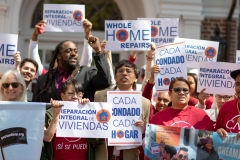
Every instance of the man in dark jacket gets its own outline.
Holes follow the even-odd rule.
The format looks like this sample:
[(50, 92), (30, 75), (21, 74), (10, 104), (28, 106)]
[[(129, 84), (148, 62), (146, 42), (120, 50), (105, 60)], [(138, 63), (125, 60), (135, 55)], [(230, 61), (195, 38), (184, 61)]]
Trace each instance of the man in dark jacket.
[[(37, 84), (34, 91), (33, 97), (33, 101), (38, 102), (50, 102), (51, 98), (55, 100), (61, 100), (60, 95), (62, 85), (66, 80), (71, 79), (76, 79), (83, 84), (84, 90), (84, 94), (83, 98), (89, 98), (92, 102), (94, 99), (94, 95), (96, 90), (101, 90), (107, 87), (111, 84), (110, 72), (108, 63), (101, 49), (100, 43), (98, 38), (91, 36), (92, 37), (87, 37), (89, 45), (95, 50), (94, 60), (96, 67), (78, 66), (78, 53), (76, 45), (72, 42), (68, 40), (63, 41), (58, 44), (55, 49), (55, 54), (49, 66), (49, 70), (47, 74), (41, 75), (38, 79)], [(54, 64), (56, 60), (58, 64), (58, 68), (54, 69)]]

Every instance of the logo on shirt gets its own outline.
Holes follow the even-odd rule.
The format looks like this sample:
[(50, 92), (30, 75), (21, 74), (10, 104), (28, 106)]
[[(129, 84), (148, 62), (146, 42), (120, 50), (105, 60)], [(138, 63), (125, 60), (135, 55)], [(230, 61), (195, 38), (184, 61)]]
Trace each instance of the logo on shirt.
[(102, 109), (98, 111), (96, 115), (96, 117), (98, 121), (98, 122), (102, 123), (106, 123), (110, 120), (111, 116), (108, 110)]
[(74, 20), (79, 21), (81, 21), (83, 17), (83, 13), (79, 10), (75, 10), (77, 11), (74, 11), (73, 16)]
[(177, 121), (172, 124), (171, 125), (172, 127), (176, 127), (185, 128), (195, 129), (190, 123), (183, 121)]
[(125, 29), (121, 29), (117, 31), (116, 36), (117, 40), (121, 42), (124, 42), (128, 39), (129, 35), (128, 33)]
[(227, 121), (226, 125), (226, 129), (227, 127), (230, 131), (231, 132), (235, 130), (240, 130), (240, 123), (238, 122), (238, 118), (240, 118), (240, 115), (235, 115), (237, 116), (234, 116), (231, 120)]

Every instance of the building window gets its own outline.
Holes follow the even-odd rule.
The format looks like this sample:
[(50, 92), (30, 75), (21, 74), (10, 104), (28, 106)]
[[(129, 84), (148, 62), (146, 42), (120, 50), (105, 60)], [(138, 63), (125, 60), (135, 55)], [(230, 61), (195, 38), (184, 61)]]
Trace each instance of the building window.
[(95, 30), (104, 31), (105, 21), (106, 20), (121, 20), (123, 19), (120, 11), (117, 5), (114, 1), (115, 0), (40, 0), (38, 4), (35, 9), (34, 13), (32, 17), (31, 27), (34, 28), (34, 27), (37, 23), (43, 19), (43, 4), (80, 4), (85, 5), (85, 18), (89, 20), (93, 23), (93, 30)]

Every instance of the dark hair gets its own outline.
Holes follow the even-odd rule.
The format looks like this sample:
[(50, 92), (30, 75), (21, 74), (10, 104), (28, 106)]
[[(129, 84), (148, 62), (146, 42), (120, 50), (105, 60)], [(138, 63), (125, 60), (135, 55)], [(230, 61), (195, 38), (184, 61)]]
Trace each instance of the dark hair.
[(26, 62), (32, 63), (36, 68), (36, 72), (34, 73), (37, 73), (38, 69), (38, 63), (34, 60), (30, 58), (25, 58), (25, 60), (24, 58), (20, 64), (20, 69), (23, 67)]
[(188, 86), (190, 90), (190, 85), (188, 81), (185, 79), (181, 77), (178, 78), (176, 78), (170, 82), (169, 89), (170, 93), (172, 91), (174, 83), (178, 82), (179, 81), (185, 82)]
[(169, 155), (170, 153), (170, 158), (172, 158), (177, 152), (176, 148), (172, 146), (168, 145), (165, 145), (164, 149)]
[[(196, 98), (198, 94), (197, 91), (197, 87), (198, 79), (198, 75), (194, 73), (187, 73), (187, 75), (193, 77), (195, 84), (195, 92)], [(191, 92), (193, 92), (192, 90)]]
[(61, 93), (65, 93), (69, 85), (73, 85), (76, 93), (80, 92), (84, 93), (84, 89), (82, 85), (78, 80), (74, 79), (71, 79), (67, 80), (67, 81), (63, 83)]
[(181, 150), (187, 152), (188, 152), (188, 148), (184, 147), (180, 147), (179, 152), (178, 150), (178, 154)]
[[(123, 60), (119, 61), (115, 67), (115, 76), (116, 78), (117, 71), (118, 69), (124, 66), (125, 67), (133, 68), (134, 70), (135, 78), (138, 79), (139, 75), (139, 71), (136, 65), (130, 61), (128, 60)], [(134, 82), (132, 87), (134, 91), (135, 89), (136, 91), (136, 82)]]
[[(54, 53), (54, 56), (52, 60), (49, 65), (49, 69), (46, 76), (45, 82), (40, 92), (35, 98), (38, 98), (36, 97), (40, 96), (40, 100), (41, 100), (41, 96), (50, 86), (53, 80), (52, 78), (53, 74), (53, 70), (55, 61), (57, 58), (57, 56), (60, 52), (60, 50), (62, 46), (65, 42), (72, 42), (68, 40), (65, 40), (61, 42), (56, 46)], [(77, 74), (80, 68), (79, 64), (77, 64), (75, 68), (72, 72), (69, 78), (67, 79), (71, 79), (74, 78)]]

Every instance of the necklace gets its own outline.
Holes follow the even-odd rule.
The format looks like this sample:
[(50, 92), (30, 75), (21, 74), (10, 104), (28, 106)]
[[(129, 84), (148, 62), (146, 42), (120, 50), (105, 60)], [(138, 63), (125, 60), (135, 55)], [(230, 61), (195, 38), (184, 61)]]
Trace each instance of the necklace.
[[(238, 105), (238, 99), (237, 102), (237, 107), (236, 105), (238, 112), (239, 115), (240, 113)], [(237, 120), (238, 122), (240, 125), (240, 118), (239, 116)]]
[[(75, 140), (70, 140), (64, 137), (64, 139), (68, 141), (69, 142), (76, 142), (80, 140), (82, 138), (79, 138)], [(239, 116), (239, 118), (240, 118), (240, 117)]]

